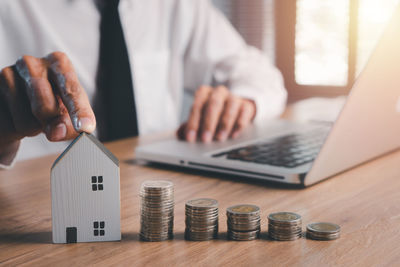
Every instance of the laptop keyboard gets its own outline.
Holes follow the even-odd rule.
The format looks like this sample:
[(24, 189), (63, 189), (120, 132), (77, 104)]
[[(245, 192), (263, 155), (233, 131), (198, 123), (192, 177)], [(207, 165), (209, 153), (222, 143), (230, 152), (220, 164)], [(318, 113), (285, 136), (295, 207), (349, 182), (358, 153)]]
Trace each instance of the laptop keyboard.
[(295, 133), (266, 140), (212, 155), (212, 157), (222, 157), (226, 156), (227, 159), (276, 166), (289, 168), (293, 168), (313, 161), (316, 157), (328, 133), (329, 128), (324, 127), (300, 134), (299, 133)]

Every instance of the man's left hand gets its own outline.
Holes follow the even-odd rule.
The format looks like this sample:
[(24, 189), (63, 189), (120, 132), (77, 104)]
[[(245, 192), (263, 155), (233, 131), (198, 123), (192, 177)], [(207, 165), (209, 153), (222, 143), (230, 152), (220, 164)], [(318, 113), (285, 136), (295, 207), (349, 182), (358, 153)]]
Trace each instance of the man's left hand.
[(189, 119), (179, 127), (177, 134), (179, 138), (190, 142), (194, 142), (198, 139), (205, 143), (209, 143), (213, 140), (224, 141), (229, 138), (236, 138), (241, 132), (245, 128), (250, 125), (256, 114), (256, 104), (251, 100), (239, 97), (234, 95), (224, 86), (219, 86), (215, 88), (208, 86), (201, 86), (196, 92), (190, 114)]

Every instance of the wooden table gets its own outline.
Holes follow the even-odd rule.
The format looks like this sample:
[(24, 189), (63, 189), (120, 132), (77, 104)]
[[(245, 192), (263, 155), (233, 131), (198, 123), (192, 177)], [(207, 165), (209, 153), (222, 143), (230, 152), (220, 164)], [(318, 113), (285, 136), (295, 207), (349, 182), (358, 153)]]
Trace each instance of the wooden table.
[[(121, 190), (122, 242), (63, 244), (51, 244), (51, 208), (49, 171), (56, 155), (25, 161), (17, 164), (11, 171), (0, 171), (0, 264), (9, 265), (50, 265), (64, 266), (97, 264), (106, 265), (190, 266), (229, 265), (258, 266), (262, 265), (283, 266), (359, 265), (363, 266), (380, 265), (400, 265), (400, 152), (396, 152), (378, 159), (309, 188), (302, 189), (220, 175), (194, 171), (185, 171), (157, 166), (147, 166), (134, 161), (134, 149), (138, 139), (129, 139), (112, 143), (107, 145), (121, 161)], [(175, 183), (175, 240), (151, 243), (138, 241), (139, 223), (139, 185), (146, 179), (168, 179)], [(303, 238), (296, 241), (283, 242), (268, 240), (265, 233), (267, 229), (267, 215), (275, 211), (293, 211), (303, 215), (303, 225), (315, 221), (326, 221), (338, 223), (342, 228), (342, 237), (334, 241), (314, 241)], [(220, 204), (220, 234), (218, 240), (203, 242), (184, 241), (184, 202), (195, 197), (209, 197), (217, 199)], [(226, 220), (225, 211), (228, 206), (241, 203), (253, 203), (261, 206), (262, 216), (262, 239), (256, 241), (240, 242), (226, 240)], [(141, 142), (149, 141), (142, 137)]]

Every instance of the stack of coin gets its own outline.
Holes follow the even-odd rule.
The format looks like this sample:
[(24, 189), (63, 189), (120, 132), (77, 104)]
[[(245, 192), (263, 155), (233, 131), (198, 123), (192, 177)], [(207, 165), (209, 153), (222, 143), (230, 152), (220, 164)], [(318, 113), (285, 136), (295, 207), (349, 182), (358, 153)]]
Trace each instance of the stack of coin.
[(273, 213), (268, 216), (268, 233), (271, 238), (276, 240), (285, 241), (296, 240), (302, 236), (302, 223), (301, 216), (295, 213), (287, 212), (276, 212), (278, 213)]
[(217, 238), (218, 232), (218, 203), (216, 200), (207, 198), (200, 198), (187, 201), (185, 208), (186, 222), (185, 238), (188, 240), (198, 241), (202, 241), (209, 240)]
[(227, 217), (228, 237), (229, 239), (241, 241), (253, 240), (259, 238), (260, 232), (260, 208), (254, 205), (244, 204), (229, 207), (227, 210)]
[(146, 181), (142, 183), (140, 191), (141, 201), (141, 219), (140, 238), (145, 241), (161, 241), (169, 239), (172, 239), (173, 235), (174, 205), (174, 188), (172, 182), (159, 180), (160, 181)]
[(316, 240), (332, 240), (336, 239), (340, 237), (340, 226), (336, 224), (324, 222), (320, 222), (316, 223), (312, 223), (307, 225), (307, 229), (306, 233), (307, 237), (308, 238)]

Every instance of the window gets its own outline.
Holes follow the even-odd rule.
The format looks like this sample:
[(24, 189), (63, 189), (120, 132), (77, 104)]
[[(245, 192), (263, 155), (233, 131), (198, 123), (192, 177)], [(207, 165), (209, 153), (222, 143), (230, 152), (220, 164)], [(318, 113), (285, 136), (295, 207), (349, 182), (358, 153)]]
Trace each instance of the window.
[(103, 184), (103, 176), (93, 176), (91, 177), (92, 191), (102, 191), (104, 187)]
[(400, 0), (340, 0), (332, 1), (310, 0), (281, 0), (275, 1), (276, 31), (276, 63), (284, 75), (286, 87), (289, 91), (290, 100), (295, 100), (315, 95), (326, 96), (334, 96), (347, 94), (357, 76), (362, 70), (393, 12)]
[(105, 222), (103, 221), (94, 221), (93, 224), (94, 232), (94, 236), (104, 236), (105, 234)]
[(264, 50), (282, 72), (285, 80), (285, 85), (289, 92), (289, 100), (293, 101), (311, 96), (323, 96), (327, 97), (347, 94), (355, 79), (362, 70), (393, 12), (400, 0), (337, 0), (333, 1), (313, 0), (254, 0), (250, 1), (242, 0), (213, 0), (214, 5), (223, 12), (249, 44)]
[(295, 79), (296, 83), (306, 85), (323, 85), (346, 86), (348, 79), (348, 42), (349, 36), (348, 32), (349, 22), (349, 0), (324, 1), (318, 0), (297, 0), (296, 16), (295, 37)]

